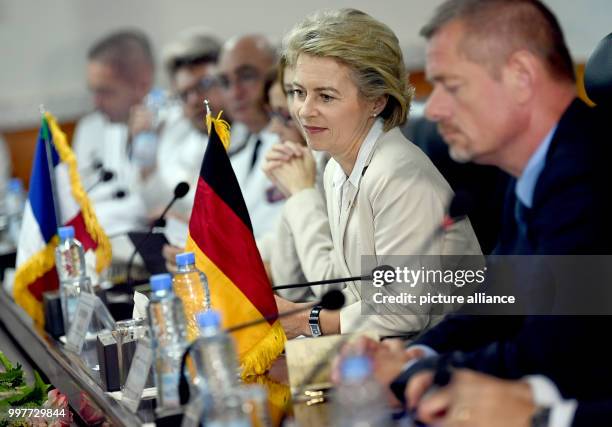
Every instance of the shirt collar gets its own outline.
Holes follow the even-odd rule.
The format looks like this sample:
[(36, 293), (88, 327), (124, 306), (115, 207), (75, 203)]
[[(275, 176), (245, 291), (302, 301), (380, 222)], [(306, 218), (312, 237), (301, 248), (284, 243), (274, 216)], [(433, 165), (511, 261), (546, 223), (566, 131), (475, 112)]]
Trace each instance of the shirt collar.
[(360, 148), (357, 156), (355, 164), (349, 177), (347, 177), (338, 163), (337, 165), (333, 180), (334, 187), (342, 186), (347, 179), (355, 188), (359, 188), (360, 181), (368, 158), (373, 150), (376, 142), (383, 132), (383, 120), (379, 118), (376, 119)]
[(537, 181), (545, 165), (547, 154), (554, 134), (557, 128), (556, 124), (545, 137), (534, 153), (533, 153), (521, 175), (518, 179), (516, 184), (515, 193), (517, 197), (526, 207), (531, 208), (533, 204), (533, 197)]

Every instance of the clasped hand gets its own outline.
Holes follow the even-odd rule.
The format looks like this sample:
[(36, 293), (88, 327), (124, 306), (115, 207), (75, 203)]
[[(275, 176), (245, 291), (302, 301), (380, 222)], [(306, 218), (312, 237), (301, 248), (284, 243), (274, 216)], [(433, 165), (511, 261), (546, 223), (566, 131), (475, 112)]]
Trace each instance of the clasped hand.
[(266, 155), (265, 161), (262, 167), (263, 171), (268, 177), (287, 198), (305, 189), (314, 188), (316, 181), (316, 163), (310, 149), (294, 142), (286, 141), (286, 142), (275, 144)]

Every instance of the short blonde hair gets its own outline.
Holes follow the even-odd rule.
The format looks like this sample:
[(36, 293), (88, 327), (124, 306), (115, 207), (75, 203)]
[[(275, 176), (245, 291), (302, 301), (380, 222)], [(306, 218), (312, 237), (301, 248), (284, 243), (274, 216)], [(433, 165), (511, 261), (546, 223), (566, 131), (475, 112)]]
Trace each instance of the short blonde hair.
[(390, 28), (367, 14), (355, 9), (319, 10), (299, 23), (285, 36), (283, 43), (283, 59), (288, 66), (295, 66), (300, 54), (333, 58), (346, 65), (352, 70), (354, 82), (365, 99), (372, 100), (382, 96), (387, 96), (387, 103), (380, 115), (384, 120), (384, 129), (387, 131), (406, 122), (414, 90), (409, 84), (398, 39)]

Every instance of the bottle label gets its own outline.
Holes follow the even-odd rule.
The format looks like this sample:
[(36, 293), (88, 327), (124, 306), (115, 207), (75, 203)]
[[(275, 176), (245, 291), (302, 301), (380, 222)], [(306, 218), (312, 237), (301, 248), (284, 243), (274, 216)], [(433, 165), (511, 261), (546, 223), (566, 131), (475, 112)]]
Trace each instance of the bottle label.
[(180, 406), (180, 401), (178, 391), (179, 380), (177, 372), (172, 372), (168, 373), (162, 373), (161, 378), (162, 399), (164, 407), (176, 407)]

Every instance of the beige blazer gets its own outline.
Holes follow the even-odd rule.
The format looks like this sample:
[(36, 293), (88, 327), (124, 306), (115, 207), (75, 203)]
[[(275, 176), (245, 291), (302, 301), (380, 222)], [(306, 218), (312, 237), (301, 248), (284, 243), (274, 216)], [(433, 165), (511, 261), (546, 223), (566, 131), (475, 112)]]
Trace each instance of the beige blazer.
[[(388, 255), (473, 255), (482, 254), (469, 220), (460, 221), (445, 232), (438, 234), (432, 241), (432, 236), (441, 223), (453, 194), (449, 185), (424, 153), (402, 135), (397, 127), (379, 137), (368, 159), (358, 189), (350, 192), (343, 212), (334, 197), (333, 176), (339, 165), (332, 158), (327, 165), (324, 178), (325, 200), (316, 189), (305, 190), (291, 197), (284, 208), (281, 222), (291, 230), (296, 252), (307, 280), (314, 280), (361, 275), (370, 266), (362, 266), (362, 255), (370, 255), (367, 260), (374, 265), (383, 265)], [(401, 307), (401, 314), (395, 314), (397, 307), (381, 308), (387, 314), (362, 316), (361, 291), (359, 283), (350, 282), (343, 289), (347, 302), (340, 315), (341, 332), (370, 329), (377, 331), (381, 336), (398, 335), (422, 330), (432, 324), (432, 317), (420, 308), (411, 314), (411, 307)], [(313, 291), (320, 295), (329, 288), (313, 287)]]

